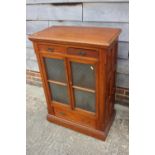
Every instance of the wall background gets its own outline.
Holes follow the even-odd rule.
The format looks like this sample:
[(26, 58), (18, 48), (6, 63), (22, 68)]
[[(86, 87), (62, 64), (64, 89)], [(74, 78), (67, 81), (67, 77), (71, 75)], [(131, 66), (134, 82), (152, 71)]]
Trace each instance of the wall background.
[[(129, 1), (127, 0), (27, 0), (26, 25), (26, 31), (27, 35), (38, 31), (53, 25), (69, 25), (89, 26), (106, 27), (110, 27), (121, 28), (122, 32), (119, 38), (118, 60), (117, 75), (117, 85), (116, 100), (119, 104), (128, 105), (129, 101), (129, 53)], [(32, 43), (26, 38), (26, 47), (27, 51), (26, 54), (27, 60), (26, 58), (27, 68), (27, 83), (37, 85), (41, 85), (39, 71), (35, 54), (33, 50)]]

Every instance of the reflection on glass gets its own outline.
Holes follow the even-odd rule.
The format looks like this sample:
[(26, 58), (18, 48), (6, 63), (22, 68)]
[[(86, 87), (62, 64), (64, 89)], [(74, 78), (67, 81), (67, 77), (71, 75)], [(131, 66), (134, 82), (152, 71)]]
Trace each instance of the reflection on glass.
[(95, 112), (95, 93), (88, 92), (75, 89), (74, 88), (75, 102), (75, 106), (78, 108), (80, 108), (88, 111)]
[(49, 83), (49, 85), (51, 92), (52, 100), (55, 101), (60, 102), (66, 104), (70, 103), (69, 102), (68, 97), (67, 87), (66, 86), (62, 86), (57, 84), (51, 83)]
[(48, 80), (60, 81), (61, 82), (66, 82), (65, 67), (64, 62), (63, 60), (48, 58), (44, 58), (45, 65), (48, 78)]
[(78, 86), (84, 87), (86, 88), (95, 89), (95, 67), (92, 65), (79, 63), (73, 62), (71, 63), (72, 77), (73, 81), (73, 85)]

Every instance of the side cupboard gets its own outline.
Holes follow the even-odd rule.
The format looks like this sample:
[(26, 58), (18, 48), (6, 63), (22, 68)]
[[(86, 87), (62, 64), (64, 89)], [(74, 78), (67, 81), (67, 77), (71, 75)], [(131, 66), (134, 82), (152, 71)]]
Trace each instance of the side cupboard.
[(39, 67), (42, 78), (43, 86), (46, 98), (48, 111), (47, 120), (57, 124), (74, 130), (87, 135), (103, 140), (105, 140), (111, 125), (114, 119), (115, 115), (114, 105), (115, 101), (115, 86), (117, 58), (118, 40), (121, 29), (111, 28), (83, 27), (69, 26), (54, 26), (28, 36), (33, 43), (34, 49), (36, 54)]

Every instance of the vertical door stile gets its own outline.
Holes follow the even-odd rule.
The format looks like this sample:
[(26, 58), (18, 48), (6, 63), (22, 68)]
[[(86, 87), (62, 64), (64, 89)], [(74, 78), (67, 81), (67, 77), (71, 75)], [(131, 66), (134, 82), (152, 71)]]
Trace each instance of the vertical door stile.
[(72, 79), (71, 72), (70, 63), (68, 59), (66, 57), (65, 59), (64, 62), (65, 60), (66, 74), (67, 82), (68, 90), (70, 101), (70, 106), (73, 111), (75, 107), (74, 104), (74, 99), (72, 85)]
[(98, 97), (99, 91), (99, 76), (98, 63), (95, 64), (96, 69), (95, 76), (95, 82), (96, 86), (95, 88), (96, 100), (96, 104), (95, 102), (96, 106), (96, 120), (100, 119), (99, 118), (99, 95)]
[(43, 57), (39, 54), (38, 50), (37, 43), (33, 43), (33, 44), (36, 54), (37, 59), (39, 63), (37, 64), (39, 64), (39, 68), (42, 80), (44, 91), (48, 93), (45, 93), (47, 103), (48, 111), (49, 114), (54, 114), (54, 110), (50, 101), (50, 96), (49, 98), (50, 95), (48, 87), (47, 79), (45, 70), (44, 69)]
[(104, 114), (105, 110), (105, 96), (106, 98), (105, 91), (105, 81), (106, 79), (105, 68), (106, 70), (105, 65), (105, 61), (104, 61), (106, 57), (106, 50), (104, 49), (99, 49), (99, 69), (98, 73), (99, 75), (98, 80), (100, 84), (99, 85), (99, 90), (98, 94), (99, 96), (98, 111), (97, 127), (97, 129), (104, 129), (105, 127), (105, 112)]

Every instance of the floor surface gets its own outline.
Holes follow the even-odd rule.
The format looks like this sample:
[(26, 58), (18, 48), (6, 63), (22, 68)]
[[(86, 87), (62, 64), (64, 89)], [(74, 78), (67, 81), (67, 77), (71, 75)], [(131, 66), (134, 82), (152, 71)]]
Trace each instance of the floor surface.
[(129, 125), (128, 108), (121, 108), (116, 106), (116, 117), (105, 142), (85, 135), (79, 133), (54, 124), (50, 123), (46, 120), (47, 109), (46, 111), (46, 104), (45, 100), (44, 93), (41, 87), (32, 86), (27, 84), (27, 118), (26, 116), (27, 122), (27, 140), (26, 145), (27, 143), (27, 155), (128, 155), (129, 149), (128, 147), (129, 143), (129, 137), (128, 135), (129, 131), (128, 127)]

